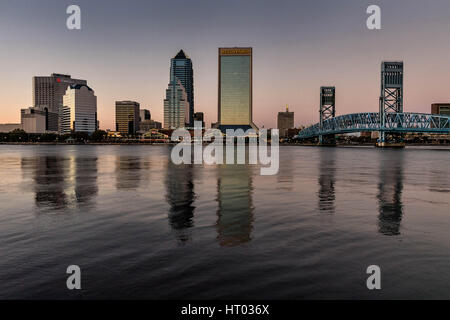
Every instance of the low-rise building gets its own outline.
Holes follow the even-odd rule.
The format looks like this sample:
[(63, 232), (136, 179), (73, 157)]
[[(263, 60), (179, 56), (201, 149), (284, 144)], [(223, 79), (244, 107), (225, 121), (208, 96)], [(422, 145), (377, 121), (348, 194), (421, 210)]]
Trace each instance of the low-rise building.
[(436, 103), (431, 105), (431, 112), (432, 114), (436, 114), (450, 116), (450, 103)]
[(140, 130), (138, 130), (142, 133), (144, 133), (154, 129), (160, 129), (162, 128), (162, 124), (161, 123), (154, 120), (145, 120), (140, 122)]
[(0, 133), (8, 133), (17, 129), (22, 129), (22, 125), (20, 124), (0, 124)]
[(21, 111), (21, 125), (23, 130), (28, 133), (41, 134), (46, 132), (48, 124), (47, 118), (47, 114), (48, 114), (47, 110), (44, 111), (37, 108), (29, 107), (31, 108), (23, 109)]

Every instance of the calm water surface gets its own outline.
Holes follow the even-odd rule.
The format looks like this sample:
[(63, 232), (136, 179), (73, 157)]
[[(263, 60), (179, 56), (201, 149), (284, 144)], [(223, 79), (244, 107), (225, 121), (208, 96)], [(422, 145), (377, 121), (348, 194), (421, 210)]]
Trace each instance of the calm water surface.
[[(332, 148), (280, 147), (280, 173), (275, 176), (261, 176), (258, 167), (239, 165), (203, 166), (175, 166), (170, 161), (170, 146), (0, 146), (0, 299), (28, 298), (85, 299), (97, 298), (196, 299), (234, 298), (274, 299), (409, 298), (450, 298), (450, 149), (410, 148), (403, 150), (380, 150), (373, 148)], [(73, 292), (66, 289), (66, 267), (74, 263), (82, 268), (82, 291)], [(374, 292), (366, 289), (366, 267), (373, 264), (380, 265), (382, 272), (382, 290)]]

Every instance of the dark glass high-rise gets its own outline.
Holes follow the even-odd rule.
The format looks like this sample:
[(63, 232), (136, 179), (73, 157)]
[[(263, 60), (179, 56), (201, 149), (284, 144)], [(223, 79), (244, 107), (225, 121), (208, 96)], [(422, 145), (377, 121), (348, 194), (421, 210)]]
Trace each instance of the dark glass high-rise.
[(180, 50), (176, 56), (171, 59), (170, 78), (171, 84), (174, 80), (176, 83), (176, 78), (180, 80), (181, 83), (185, 89), (187, 94), (189, 105), (189, 126), (193, 128), (194, 122), (194, 84), (193, 69), (192, 60), (187, 56), (183, 50)]

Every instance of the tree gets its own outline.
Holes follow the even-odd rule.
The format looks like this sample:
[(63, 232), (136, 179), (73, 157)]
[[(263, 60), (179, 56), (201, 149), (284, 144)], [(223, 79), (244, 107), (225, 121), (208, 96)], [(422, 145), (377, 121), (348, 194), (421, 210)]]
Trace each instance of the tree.
[(24, 130), (20, 129), (15, 129), (9, 133), (9, 141), (12, 142), (27, 142), (28, 140), (28, 135)]
[(41, 135), (40, 134), (39, 141), (46, 142), (53, 142), (57, 140), (58, 135), (51, 133), (45, 133)]
[(107, 136), (107, 132), (102, 130), (97, 130), (91, 135), (90, 139), (93, 141), (100, 142), (105, 140)]
[(83, 143), (89, 140), (89, 134), (85, 132), (76, 132), (71, 135), (73, 139), (77, 142), (83, 142)]

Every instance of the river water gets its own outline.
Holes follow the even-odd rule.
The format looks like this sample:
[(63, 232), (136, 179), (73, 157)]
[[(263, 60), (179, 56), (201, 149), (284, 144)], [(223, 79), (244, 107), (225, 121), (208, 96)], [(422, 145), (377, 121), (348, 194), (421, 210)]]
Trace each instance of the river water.
[[(1, 145), (0, 150), (0, 299), (226, 299), (367, 299), (450, 298), (450, 148), (413, 147), (402, 150), (384, 150), (367, 147), (326, 148), (287, 146), (280, 148), (280, 172), (273, 176), (261, 176), (259, 166), (239, 165), (172, 165), (169, 146), (13, 146)], [(66, 286), (68, 265), (80, 265), (82, 277), (82, 291), (69, 291)], [(381, 290), (368, 290), (366, 268), (375, 264), (381, 268)]]

